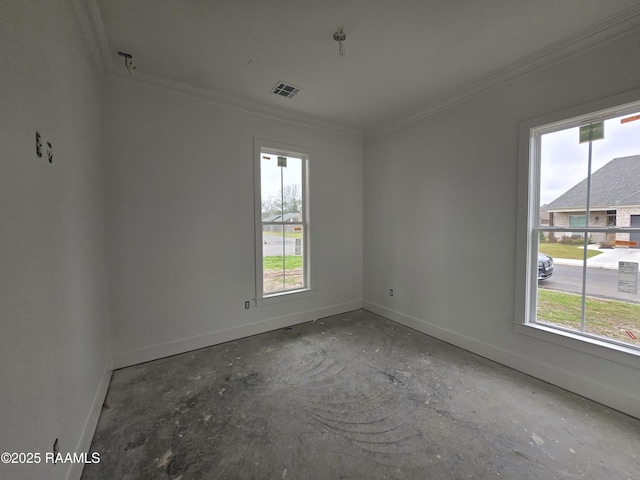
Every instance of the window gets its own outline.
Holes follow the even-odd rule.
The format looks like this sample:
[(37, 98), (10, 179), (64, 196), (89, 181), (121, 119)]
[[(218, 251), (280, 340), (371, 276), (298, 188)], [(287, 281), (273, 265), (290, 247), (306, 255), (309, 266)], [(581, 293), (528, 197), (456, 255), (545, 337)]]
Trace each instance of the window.
[[(586, 215), (569, 215), (569, 226), (573, 226), (582, 227), (587, 225), (586, 220)], [(572, 238), (582, 238), (584, 234), (580, 231), (572, 232), (571, 235)]]
[[(522, 165), (527, 178), (525, 207), (519, 207), (519, 214), (526, 208), (526, 220), (521, 220), (519, 229), (526, 232), (526, 249), (520, 248), (526, 266), (518, 273), (526, 278), (521, 282), (526, 298), (518, 303), (519, 313), (524, 316), (524, 324), (617, 349), (640, 353), (640, 292), (639, 279), (640, 249), (640, 101), (584, 112), (568, 118), (555, 114), (540, 121), (525, 122), (521, 129), (521, 139), (527, 147)], [(543, 223), (543, 211), (552, 220)]]
[(299, 148), (274, 144), (256, 140), (255, 145), (256, 225), (256, 298), (259, 299), (308, 290), (309, 286), (308, 223), (308, 188), (307, 183), (308, 153)]

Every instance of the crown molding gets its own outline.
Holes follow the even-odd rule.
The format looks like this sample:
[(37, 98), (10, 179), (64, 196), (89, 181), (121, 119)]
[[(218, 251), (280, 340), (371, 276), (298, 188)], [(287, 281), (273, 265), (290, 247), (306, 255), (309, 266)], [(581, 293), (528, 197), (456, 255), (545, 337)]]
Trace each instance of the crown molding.
[(99, 68), (107, 77), (124, 83), (171, 92), (213, 104), (219, 107), (223, 107), (273, 120), (353, 137), (362, 138), (362, 130), (322, 120), (309, 115), (295, 113), (247, 100), (223, 94), (210, 89), (197, 88), (184, 83), (173, 81), (137, 71), (132, 78), (118, 72), (113, 62), (113, 51), (110, 45), (100, 10), (95, 0), (72, 0), (95, 62)]
[(362, 130), (357, 129), (315, 118), (311, 116), (288, 111), (272, 107), (255, 102), (219, 93), (212, 90), (195, 87), (182, 83), (136, 71), (133, 76), (111, 70), (107, 75), (110, 80), (134, 86), (153, 89), (167, 93), (184, 96), (192, 99), (205, 102), (222, 108), (226, 108), (267, 119), (327, 132), (328, 133), (345, 135), (351, 137), (362, 138), (363, 134)]
[(601, 22), (549, 45), (474, 79), (438, 98), (427, 108), (419, 112), (390, 123), (388, 125), (363, 132), (365, 138), (386, 134), (417, 122), (503, 85), (552, 65), (585, 50), (613, 40), (634, 29), (640, 27), (640, 4), (605, 19)]
[(142, 73), (137, 71), (134, 78), (128, 78), (116, 72), (112, 52), (100, 10), (95, 0), (72, 0), (92, 55), (99, 69), (110, 77), (128, 83), (149, 87), (153, 87), (203, 100), (216, 105), (275, 120), (357, 137), (372, 137), (389, 133), (422, 120), (520, 78), (552, 65), (562, 60), (603, 43), (613, 40), (635, 28), (640, 28), (640, 4), (625, 10), (583, 30), (562, 39), (483, 75), (433, 100), (430, 105), (418, 112), (391, 122), (381, 127), (375, 127), (367, 131), (336, 124), (307, 115), (300, 114), (227, 95), (208, 89), (198, 88), (185, 84)]

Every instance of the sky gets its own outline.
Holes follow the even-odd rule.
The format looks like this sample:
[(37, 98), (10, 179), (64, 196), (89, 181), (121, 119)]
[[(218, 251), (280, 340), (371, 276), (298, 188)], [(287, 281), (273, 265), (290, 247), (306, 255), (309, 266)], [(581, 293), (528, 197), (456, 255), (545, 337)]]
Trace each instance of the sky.
[[(547, 204), (587, 177), (588, 165), (588, 143), (579, 144), (579, 128), (576, 127), (543, 135), (541, 150), (541, 205)], [(622, 124), (619, 120), (640, 114), (637, 112), (606, 120), (604, 127), (604, 139), (593, 141), (592, 150), (592, 172), (594, 172), (615, 158), (633, 155), (640, 155), (640, 119)], [(262, 153), (261, 162), (261, 179), (262, 197), (267, 198), (273, 195), (279, 195), (281, 184), (301, 184), (301, 159), (287, 156), (287, 168), (277, 167), (277, 156)]]
[(296, 184), (301, 185), (302, 173), (302, 159), (294, 157), (287, 157), (287, 166), (284, 168), (278, 166), (277, 160), (278, 156), (264, 153), (261, 156), (261, 172), (260, 170), (262, 197), (263, 199), (271, 197), (273, 195), (280, 195), (280, 191), (281, 185), (289, 185)]
[[(588, 143), (579, 144), (579, 128), (576, 127), (548, 134), (542, 135), (541, 158), (541, 174), (540, 205), (547, 204), (587, 177), (588, 167)], [(592, 173), (600, 168), (615, 158), (633, 155), (640, 155), (640, 119), (623, 124), (619, 120), (640, 114), (639, 112), (628, 114), (605, 121), (604, 130), (604, 139), (592, 141)]]

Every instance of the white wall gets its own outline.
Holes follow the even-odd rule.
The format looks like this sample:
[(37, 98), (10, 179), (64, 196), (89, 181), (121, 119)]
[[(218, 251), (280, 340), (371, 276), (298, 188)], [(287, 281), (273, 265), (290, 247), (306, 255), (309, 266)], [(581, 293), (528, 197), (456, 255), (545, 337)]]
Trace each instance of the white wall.
[[(0, 194), (0, 451), (51, 453), (56, 437), (62, 453), (84, 451), (88, 449), (109, 377), (109, 339), (104, 237), (103, 184), (101, 157), (99, 81), (85, 46), (72, 4), (68, 1), (14, 0), (0, 3)], [(43, 478), (56, 479), (67, 478), (72, 469), (77, 476), (79, 469), (71, 464), (46, 465), (43, 458), (39, 465), (0, 465), (0, 478), (23, 479)], [(45, 158), (37, 158), (35, 148), (35, 130), (42, 134)], [(46, 141), (52, 143), (54, 156), (52, 165), (46, 159)]]
[[(0, 443), (3, 451), (50, 453), (55, 438), (59, 438), (61, 452), (86, 452), (109, 378), (111, 352), (115, 365), (122, 366), (362, 306), (364, 233), (364, 296), (369, 309), (639, 416), (639, 370), (514, 333), (518, 125), (522, 120), (634, 88), (640, 75), (640, 34), (635, 34), (546, 69), (389, 134), (369, 138), (365, 141), (363, 230), (363, 154), (361, 138), (224, 107), (200, 98), (111, 78), (103, 85), (93, 68), (70, 1), (13, 0), (0, 2), (0, 86), (0, 202), (2, 215), (0, 233), (0, 372), (1, 376)], [(253, 218), (253, 137), (311, 148), (311, 216), (314, 293), (303, 298), (244, 310), (244, 301), (254, 297)], [(79, 474), (77, 466), (40, 464), (32, 466), (0, 465), (1, 478), (65, 478)], [(35, 130), (53, 145), (53, 164), (35, 156)]]
[[(632, 358), (626, 366), (513, 332), (516, 270), (516, 215), (519, 123), (525, 120), (636, 88), (640, 77), (640, 31), (625, 37), (578, 55), (392, 132), (366, 138), (364, 152), (364, 295), (365, 307), (416, 328), (634, 415), (640, 417), (640, 362)], [(394, 288), (394, 297), (389, 296), (389, 288)]]
[[(362, 138), (277, 120), (216, 104), (203, 98), (111, 77), (106, 87), (107, 181), (107, 236), (115, 366), (122, 366), (360, 307), (362, 298)], [(255, 297), (253, 150), (253, 137), (310, 148), (310, 211), (313, 293), (301, 299), (244, 309), (244, 302)]]

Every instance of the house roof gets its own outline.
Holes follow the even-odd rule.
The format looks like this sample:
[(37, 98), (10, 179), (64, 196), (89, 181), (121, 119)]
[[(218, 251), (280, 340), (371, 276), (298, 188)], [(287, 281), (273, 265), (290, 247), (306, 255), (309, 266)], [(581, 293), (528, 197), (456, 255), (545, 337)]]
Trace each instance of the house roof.
[[(597, 207), (640, 206), (640, 155), (617, 158), (612, 160), (591, 175), (591, 208)], [(587, 194), (587, 179), (584, 179), (551, 202), (546, 206), (548, 210), (555, 211), (569, 209), (585, 209)]]
[(300, 213), (287, 213), (281, 214), (269, 215), (263, 218), (263, 222), (294, 222), (299, 221), (300, 217)]

